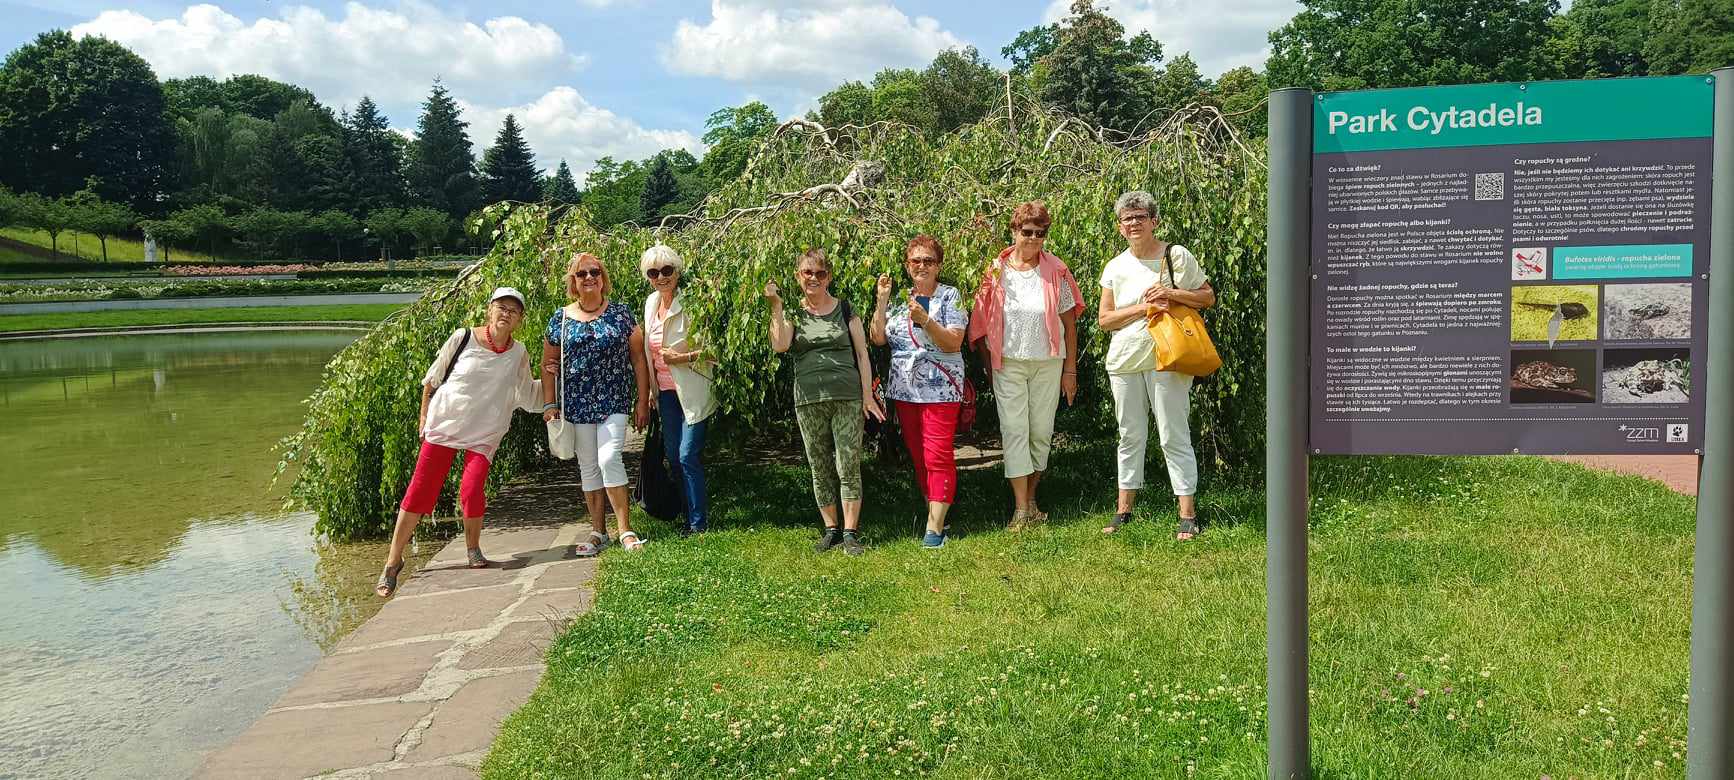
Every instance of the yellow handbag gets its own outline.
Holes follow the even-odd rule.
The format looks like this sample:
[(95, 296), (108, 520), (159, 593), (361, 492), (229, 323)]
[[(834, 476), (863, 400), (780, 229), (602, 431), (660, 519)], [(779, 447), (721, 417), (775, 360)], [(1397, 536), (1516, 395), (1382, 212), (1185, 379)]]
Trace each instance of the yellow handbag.
[[(1222, 361), (1207, 331), (1203, 318), (1197, 309), (1170, 301), (1167, 312), (1151, 311), (1147, 327), (1154, 341), (1154, 351), (1157, 370), (1172, 371), (1198, 377), (1208, 376), (1220, 368)], [(1172, 244), (1164, 250), (1164, 260), (1168, 270), (1170, 283), (1174, 278), (1171, 259)]]

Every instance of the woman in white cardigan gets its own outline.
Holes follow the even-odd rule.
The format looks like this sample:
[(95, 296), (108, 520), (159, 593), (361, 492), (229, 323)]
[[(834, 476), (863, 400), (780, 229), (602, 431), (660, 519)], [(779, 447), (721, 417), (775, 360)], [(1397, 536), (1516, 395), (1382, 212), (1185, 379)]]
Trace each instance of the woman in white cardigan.
[(715, 364), (706, 358), (692, 337), (689, 318), (684, 311), (678, 289), (685, 262), (672, 247), (658, 244), (642, 253), (640, 267), (653, 289), (645, 304), (644, 317), (646, 362), (652, 369), (650, 405), (659, 410), (663, 440), (675, 484), (679, 485), (686, 522), (682, 529), (683, 536), (706, 531), (708, 503), (702, 455), (708, 423), (717, 406), (711, 387)]

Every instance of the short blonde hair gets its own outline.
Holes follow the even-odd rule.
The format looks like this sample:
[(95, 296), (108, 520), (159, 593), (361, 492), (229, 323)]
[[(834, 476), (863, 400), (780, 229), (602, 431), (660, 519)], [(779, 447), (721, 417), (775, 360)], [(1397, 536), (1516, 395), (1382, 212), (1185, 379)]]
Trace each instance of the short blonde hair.
[(655, 267), (668, 266), (673, 266), (677, 274), (683, 274), (686, 269), (685, 261), (677, 251), (668, 245), (657, 243), (643, 252), (640, 262), (640, 273), (642, 274)]
[(602, 271), (601, 282), (602, 295), (606, 298), (611, 291), (611, 279), (606, 265), (599, 257), (587, 252), (580, 252), (574, 256), (568, 265), (564, 276), (566, 292), (569, 299), (576, 300), (579, 295), (576, 273), (581, 263), (587, 260), (594, 262)]

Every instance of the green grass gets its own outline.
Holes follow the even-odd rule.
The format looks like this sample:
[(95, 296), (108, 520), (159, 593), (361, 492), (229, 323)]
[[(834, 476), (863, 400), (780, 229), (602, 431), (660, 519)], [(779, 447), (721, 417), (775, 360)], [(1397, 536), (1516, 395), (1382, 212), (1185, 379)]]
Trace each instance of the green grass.
[(0, 332), (12, 332), (56, 329), (210, 323), (260, 323), (302, 321), (327, 321), (346, 320), (377, 321), (405, 306), (401, 304), (349, 304), (302, 306), (217, 308), (213, 309), (162, 309), (5, 315), (0, 315)]
[[(1112, 445), (1058, 450), (1044, 493), (1052, 525), (1016, 536), (1000, 531), (1009, 505), (999, 470), (965, 474), (952, 539), (942, 551), (919, 550), (909, 522), (916, 506), (904, 467), (876, 464), (867, 475), (870, 551), (861, 558), (816, 553), (806, 471), (796, 466), (712, 467), (715, 532), (682, 543), (664, 523), (644, 522), (653, 541), (640, 556), (610, 551), (601, 565), (597, 603), (549, 648), (542, 687), (504, 726), (483, 767), (488, 777), (1096, 777), (1251, 778), (1264, 776), (1264, 556), (1261, 488), (1215, 485), (1201, 497), (1207, 532), (1193, 543), (1174, 542), (1171, 501), (1148, 489), (1140, 519), (1110, 538), (1098, 532), (1112, 510)], [(1678, 777), (1683, 775), (1693, 502), (1656, 484), (1532, 458), (1324, 458), (1315, 463), (1310, 564), (1313, 754), (1320, 778)]]
[[(102, 244), (96, 237), (80, 233), (75, 243), (73, 230), (60, 233), (58, 246), (61, 257), (68, 260), (77, 259), (99, 262), (103, 261)], [(144, 258), (144, 246), (141, 240), (112, 237), (107, 240), (109, 262), (142, 262)], [(53, 247), (53, 242), (45, 231), (19, 228), (0, 228), (0, 236), (47, 249)], [(177, 247), (171, 250), (170, 257), (174, 262), (211, 262), (210, 255), (204, 252), (185, 250)], [(0, 246), (0, 262), (44, 262), (52, 259), (23, 253)], [(159, 245), (158, 261), (162, 258), (162, 249)]]

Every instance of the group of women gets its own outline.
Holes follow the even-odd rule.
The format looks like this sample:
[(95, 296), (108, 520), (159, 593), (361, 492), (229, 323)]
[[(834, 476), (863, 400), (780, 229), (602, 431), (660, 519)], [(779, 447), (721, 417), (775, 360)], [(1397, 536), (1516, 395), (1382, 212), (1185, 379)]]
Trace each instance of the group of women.
[[(780, 285), (770, 281), (761, 292), (770, 310), (769, 340), (774, 352), (792, 354), (795, 414), (812, 474), (814, 498), (825, 528), (815, 548), (861, 555), (861, 464), (865, 419), (885, 420), (894, 411), (926, 502), (925, 548), (943, 548), (958, 482), (952, 442), (970, 392), (963, 351), (972, 345), (986, 362), (999, 414), (1005, 473), (1016, 505), (1007, 527), (1019, 531), (1046, 521), (1036, 490), (1047, 468), (1059, 399), (1072, 403), (1077, 391), (1077, 317), (1087, 303), (1067, 264), (1044, 248), (1052, 218), (1044, 204), (1034, 201), (1018, 205), (1009, 221), (1013, 243), (993, 259), (966, 313), (960, 291), (939, 281), (945, 260), (942, 245), (929, 235), (914, 236), (903, 250), (908, 285), (901, 295), (889, 274), (878, 278), (874, 306), (867, 319), (829, 289), (835, 267), (820, 249), (801, 254), (793, 270), (799, 300), (785, 303)], [(631, 551), (645, 543), (631, 527), (623, 449), (628, 418), (640, 429), (656, 413), (684, 517), (683, 535), (706, 531), (708, 505), (702, 451), (716, 402), (712, 389), (715, 364), (695, 342), (678, 290), (686, 262), (672, 248), (659, 244), (644, 252), (639, 266), (653, 290), (637, 319), (626, 304), (608, 298), (612, 286), (604, 262), (588, 252), (574, 257), (564, 276), (569, 303), (550, 316), (538, 371), (512, 333), (525, 317), (524, 296), (509, 287), (494, 291), (484, 325), (452, 333), (423, 377), (422, 448), (378, 586), (381, 597), (393, 594), (414, 526), (432, 507), (458, 451), (465, 452), (459, 499), (471, 567), (491, 565), (479, 549), (487, 467), (517, 408), (538, 412), (571, 436), (592, 528), (575, 553), (594, 556), (611, 542), (603, 510), (613, 507), (617, 543)], [(1106, 361), (1119, 435), (1116, 514), (1102, 532), (1113, 533), (1129, 520), (1141, 486), (1152, 414), (1179, 511), (1177, 539), (1195, 537), (1197, 465), (1187, 425), (1191, 376), (1158, 369), (1147, 319), (1174, 303), (1204, 309), (1216, 301), (1205, 274), (1189, 250), (1157, 239), (1158, 208), (1149, 192), (1125, 192), (1114, 204), (1116, 225), (1128, 248), (1106, 264), (1099, 282), (1097, 325), (1112, 334)], [(867, 342), (890, 348), (891, 365), (882, 387), (893, 409), (882, 407), (867, 349)]]

